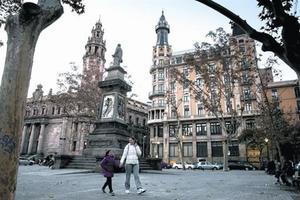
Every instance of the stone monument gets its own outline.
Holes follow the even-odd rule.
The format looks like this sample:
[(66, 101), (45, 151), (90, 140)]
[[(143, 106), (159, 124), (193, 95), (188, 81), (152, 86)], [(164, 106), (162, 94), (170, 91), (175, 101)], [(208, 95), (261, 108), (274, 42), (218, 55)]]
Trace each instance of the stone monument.
[(127, 130), (126, 115), (126, 106), (127, 98), (126, 96), (127, 92), (131, 91), (131, 86), (124, 81), (124, 76), (127, 72), (119, 65), (122, 63), (122, 54), (123, 54), (120, 43), (118, 45), (113, 56), (113, 61), (110, 67), (106, 71), (108, 72), (107, 76), (104, 81), (99, 81), (99, 87), (101, 88), (102, 94), (98, 116), (98, 120), (96, 123), (96, 127), (94, 131), (88, 136), (87, 143), (87, 147), (84, 151), (84, 155), (89, 155), (102, 158), (108, 149), (112, 151), (118, 159), (122, 156), (123, 149), (128, 142), (129, 134)]

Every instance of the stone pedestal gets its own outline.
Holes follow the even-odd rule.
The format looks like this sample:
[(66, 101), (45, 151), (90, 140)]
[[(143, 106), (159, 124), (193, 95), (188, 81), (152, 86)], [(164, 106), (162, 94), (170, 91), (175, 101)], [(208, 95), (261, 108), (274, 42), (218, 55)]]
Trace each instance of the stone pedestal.
[(112, 66), (107, 69), (108, 74), (104, 81), (99, 82), (99, 86), (102, 92), (102, 97), (100, 102), (99, 117), (98, 115), (99, 120), (96, 124), (96, 127), (93, 133), (88, 136), (87, 147), (84, 151), (84, 155), (91, 155), (97, 157), (104, 157), (106, 150), (111, 150), (117, 158), (120, 158), (122, 154), (124, 148), (128, 142), (129, 132), (127, 131), (126, 114), (127, 110), (126, 107), (127, 103), (127, 99), (126, 95), (128, 91), (131, 91), (131, 86), (126, 83), (124, 79), (124, 75), (126, 72), (122, 67), (118, 66)]

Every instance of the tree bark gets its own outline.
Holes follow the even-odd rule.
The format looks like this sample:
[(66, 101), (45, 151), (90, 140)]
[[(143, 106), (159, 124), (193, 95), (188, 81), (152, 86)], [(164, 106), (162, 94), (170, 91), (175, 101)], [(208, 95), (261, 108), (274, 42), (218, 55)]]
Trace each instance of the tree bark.
[(17, 179), (19, 151), (24, 112), (30, 79), (35, 48), (38, 38), (42, 30), (58, 19), (63, 13), (63, 8), (59, 0), (39, 0), (38, 4), (28, 3), (24, 3), (18, 14), (8, 17), (5, 28), (8, 34), (7, 51), (4, 70), (0, 90), (0, 169), (1, 173), (0, 180), (0, 199), (11, 200), (15, 198), (15, 194)]

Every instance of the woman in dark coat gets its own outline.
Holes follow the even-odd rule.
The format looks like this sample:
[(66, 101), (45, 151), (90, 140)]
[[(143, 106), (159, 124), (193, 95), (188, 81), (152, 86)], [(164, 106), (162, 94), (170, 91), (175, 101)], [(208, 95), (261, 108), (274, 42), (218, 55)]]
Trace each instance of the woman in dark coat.
[(107, 193), (105, 191), (105, 189), (108, 185), (109, 189), (109, 193), (113, 196), (115, 195), (112, 188), (112, 178), (114, 174), (115, 159), (113, 155), (110, 150), (108, 150), (105, 155), (105, 156), (101, 162), (100, 165), (102, 168), (102, 172), (104, 176), (105, 178), (106, 176), (106, 181), (103, 186), (102, 189), (103, 193)]

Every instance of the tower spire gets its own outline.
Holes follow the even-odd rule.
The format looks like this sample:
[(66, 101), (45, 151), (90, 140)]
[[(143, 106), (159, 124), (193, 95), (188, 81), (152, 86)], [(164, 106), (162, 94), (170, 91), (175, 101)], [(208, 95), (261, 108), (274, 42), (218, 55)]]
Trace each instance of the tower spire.
[(156, 45), (168, 45), (168, 35), (170, 32), (169, 24), (168, 23), (165, 18), (163, 9), (162, 11), (162, 14), (157, 25), (156, 24), (157, 41)]

